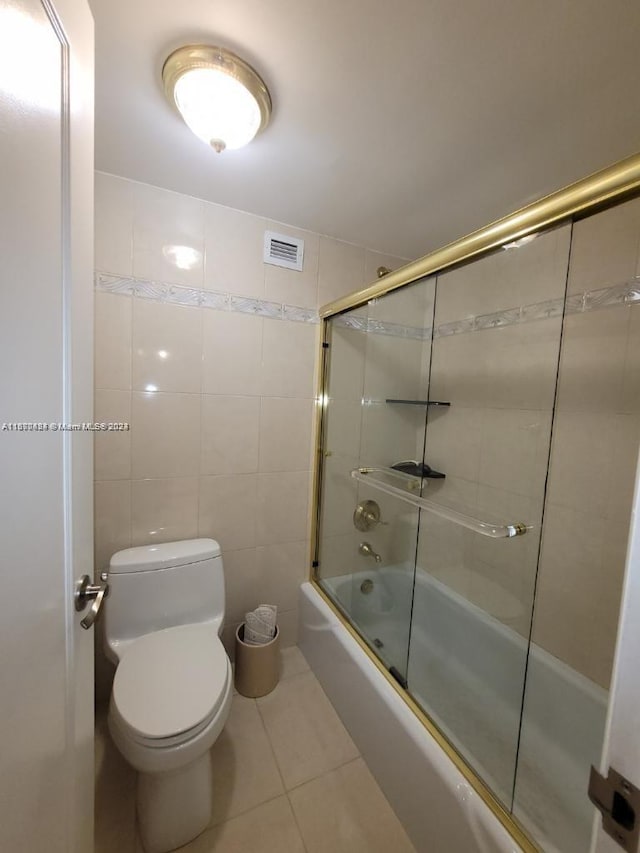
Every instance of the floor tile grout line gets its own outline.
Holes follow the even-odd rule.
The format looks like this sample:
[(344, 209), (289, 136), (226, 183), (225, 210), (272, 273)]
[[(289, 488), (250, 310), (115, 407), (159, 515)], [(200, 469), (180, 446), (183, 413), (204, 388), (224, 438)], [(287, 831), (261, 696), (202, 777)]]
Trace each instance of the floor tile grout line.
[(267, 728), (257, 700), (254, 699), (258, 714), (260, 720), (268, 742), (283, 788), (299, 836), (305, 853), (309, 852), (301, 830), (295, 810), (289, 796), (285, 781), (278, 760), (276, 752)]
[(214, 829), (219, 828), (236, 819), (245, 816), (251, 812), (286, 795), (286, 791), (273, 795), (264, 800), (251, 806), (247, 807), (228, 817), (224, 820), (209, 824), (203, 832), (205, 833)]
[(358, 755), (343, 762), (327, 770), (323, 770), (322, 772), (315, 776), (298, 783), (290, 788), (286, 789), (287, 794), (291, 793), (306, 785), (316, 781), (347, 766), (357, 761), (362, 761), (371, 774), (371, 772), (362, 755), (359, 752)]
[[(345, 729), (356, 750), (357, 755), (345, 761), (338, 763), (335, 767), (322, 771), (318, 774), (295, 785), (288, 788), (278, 762), (277, 755), (263, 717), (258, 699), (255, 700), (258, 711), (280, 774), (284, 789), (287, 794), (291, 791), (295, 790), (303, 785), (320, 778), (359, 759), (364, 760), (359, 750), (347, 730), (334, 707), (323, 689), (323, 692), (341, 724)], [(290, 681), (301, 676), (311, 674), (316, 682), (322, 687), (310, 667), (307, 671), (291, 676), (282, 680)]]
[(265, 734), (282, 784), (283, 790), (286, 794), (287, 789), (281, 767), (270, 735), (260, 708), (260, 705), (256, 698), (254, 700), (260, 721)]
[(302, 831), (294, 805), (289, 795), (289, 793), (287, 790), (286, 795), (293, 818), (304, 849), (305, 853), (308, 853), (308, 849), (303, 832)]

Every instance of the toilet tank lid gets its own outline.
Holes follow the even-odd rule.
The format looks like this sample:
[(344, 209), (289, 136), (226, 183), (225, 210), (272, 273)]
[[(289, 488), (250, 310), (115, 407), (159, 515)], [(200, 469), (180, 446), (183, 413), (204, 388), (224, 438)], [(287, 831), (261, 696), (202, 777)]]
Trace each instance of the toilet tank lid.
[(126, 549), (118, 552), (112, 556), (110, 562), (109, 573), (122, 573), (147, 571), (184, 565), (202, 561), (219, 556), (221, 552), (219, 544), (215, 540), (203, 538), (142, 546)]

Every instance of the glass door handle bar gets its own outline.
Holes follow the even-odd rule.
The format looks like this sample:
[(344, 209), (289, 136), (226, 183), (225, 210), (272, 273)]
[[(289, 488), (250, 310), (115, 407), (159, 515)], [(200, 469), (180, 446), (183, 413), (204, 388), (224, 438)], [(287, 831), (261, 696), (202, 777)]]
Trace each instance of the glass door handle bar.
[[(417, 508), (453, 522), (482, 535), (494, 538), (509, 538), (524, 535), (529, 528), (523, 523), (498, 524), (481, 520), (415, 494), (421, 490), (421, 480), (393, 469), (381, 467), (361, 467), (351, 470), (351, 477), (357, 481), (404, 501)], [(403, 484), (404, 488), (387, 482), (382, 478), (389, 478)]]

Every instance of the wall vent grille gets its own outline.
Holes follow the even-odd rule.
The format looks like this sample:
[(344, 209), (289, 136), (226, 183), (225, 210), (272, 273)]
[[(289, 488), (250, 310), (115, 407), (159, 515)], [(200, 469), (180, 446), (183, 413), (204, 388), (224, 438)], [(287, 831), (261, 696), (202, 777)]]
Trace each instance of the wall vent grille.
[(264, 262), (268, 264), (279, 266), (299, 271), (303, 270), (304, 242), (302, 239), (295, 238), (266, 230), (264, 237)]

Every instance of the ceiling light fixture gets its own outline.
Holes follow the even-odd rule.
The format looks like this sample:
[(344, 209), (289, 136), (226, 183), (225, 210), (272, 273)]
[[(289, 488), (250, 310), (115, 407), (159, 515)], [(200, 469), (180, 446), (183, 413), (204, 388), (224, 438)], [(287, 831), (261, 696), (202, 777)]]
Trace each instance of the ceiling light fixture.
[(249, 143), (268, 123), (271, 112), (271, 98), (266, 85), (254, 69), (233, 53), (223, 48), (203, 45), (189, 45), (177, 49), (167, 58), (162, 71), (165, 94), (172, 105), (176, 107), (192, 132), (219, 153), (226, 149), (237, 149)]

